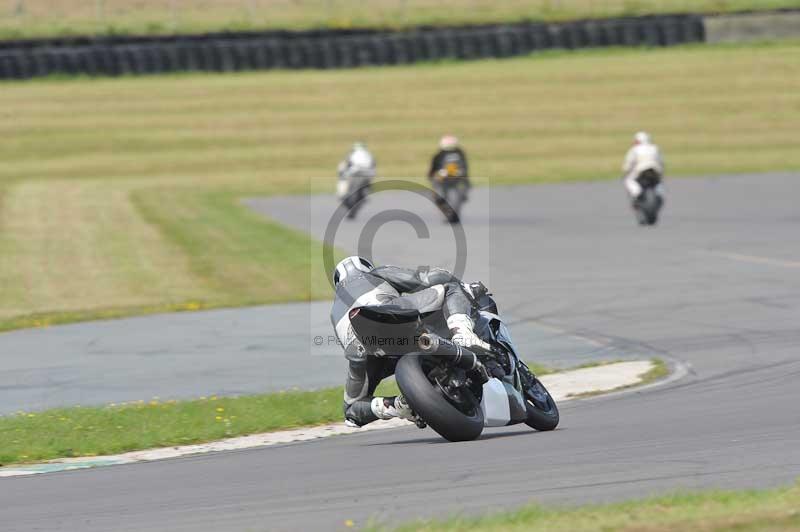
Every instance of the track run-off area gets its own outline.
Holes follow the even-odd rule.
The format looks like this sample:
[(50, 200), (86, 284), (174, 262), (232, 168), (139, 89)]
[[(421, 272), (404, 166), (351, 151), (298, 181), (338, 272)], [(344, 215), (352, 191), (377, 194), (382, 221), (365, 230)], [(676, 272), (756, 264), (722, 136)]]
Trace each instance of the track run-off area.
[[(390, 523), (460, 512), (472, 514), (534, 502), (568, 504), (622, 500), (683, 489), (764, 487), (790, 483), (800, 475), (800, 237), (800, 212), (796, 199), (800, 174), (776, 174), (669, 180), (662, 222), (654, 228), (636, 226), (619, 182), (476, 189), (465, 208), (463, 229), (468, 247), (465, 277), (486, 280), (530, 360), (552, 363), (585, 359), (659, 357), (690, 370), (684, 378), (648, 389), (564, 404), (559, 430), (541, 434), (524, 427), (486, 430), (479, 441), (449, 444), (429, 430), (396, 429), (274, 447), (146, 463), (0, 480), (0, 520), (3, 530), (330, 530), (344, 527), (347, 519), (362, 527), (371, 518)], [(128, 379), (133, 393), (183, 396), (220, 391), (242, 392), (267, 389), (273, 372), (297, 386), (335, 384), (344, 372), (344, 361), (324, 346), (319, 351), (310, 339), (323, 327), (327, 303), (289, 313), (286, 307), (246, 309), (93, 323), (0, 335), (0, 349), (31, 378), (49, 374), (54, 365), (102, 366), (96, 381), (107, 380), (109, 390)], [(375, 228), (374, 258), (381, 263), (451, 265), (453, 233), (428, 203), (399, 202), (397, 193), (372, 196), (356, 222), (341, 223), (335, 244), (347, 250), (376, 216), (388, 209), (414, 211), (429, 229), (429, 238), (419, 238), (407, 223), (393, 221)], [(282, 223), (307, 230), (320, 239), (336, 204), (331, 197), (247, 199), (245, 204)], [(47, 391), (47, 383), (17, 398), (49, 404), (69, 401), (70, 381)], [(99, 385), (90, 393), (74, 383), (73, 392), (98, 403), (109, 399)], [(213, 351), (224, 354), (227, 373), (212, 365)], [(90, 357), (90, 345), (106, 345), (105, 356)], [(3, 387), (13, 378), (2, 370)], [(304, 369), (316, 378), (303, 381)]]

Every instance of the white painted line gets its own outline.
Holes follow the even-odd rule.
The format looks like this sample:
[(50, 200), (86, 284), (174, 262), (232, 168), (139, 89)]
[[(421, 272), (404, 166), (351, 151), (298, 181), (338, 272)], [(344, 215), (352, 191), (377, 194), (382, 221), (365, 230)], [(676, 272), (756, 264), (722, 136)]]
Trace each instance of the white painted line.
[[(198, 454), (245, 449), (312, 440), (336, 435), (361, 433), (370, 431), (412, 426), (410, 422), (398, 419), (386, 421), (377, 421), (361, 428), (349, 427), (342, 423), (338, 423), (238, 437), (200, 444), (161, 448), (130, 452), (117, 455), (58, 459), (38, 464), (0, 467), (0, 477), (13, 477), (131, 463), (152, 461)], [(563, 402), (583, 393), (608, 391), (639, 383), (642, 376), (654, 366), (651, 361), (631, 361), (569, 371), (544, 376), (540, 378), (556, 401)]]
[(796, 261), (790, 261), (779, 259), (741, 254), (717, 251), (703, 251), (703, 253), (738, 261), (776, 266), (790, 268), (800, 268), (800, 262)]

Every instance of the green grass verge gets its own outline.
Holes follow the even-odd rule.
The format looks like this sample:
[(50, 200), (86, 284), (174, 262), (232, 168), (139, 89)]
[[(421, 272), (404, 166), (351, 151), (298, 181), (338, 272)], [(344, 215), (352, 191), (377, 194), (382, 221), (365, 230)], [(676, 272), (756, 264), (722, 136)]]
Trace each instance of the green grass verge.
[(255, 30), (268, 28), (295, 29), (326, 27), (343, 28), (380, 26), (397, 28), (418, 25), (447, 25), (521, 21), (526, 20), (559, 21), (583, 18), (607, 17), (679, 12), (713, 13), (800, 7), (798, 0), (602, 0), (506, 0), (499, 2), (492, 0), (383, 0), (369, 4), (348, 0), (196, 0), (190, 3), (171, 4), (160, 0), (124, 0), (87, 2), (82, 0), (52, 0), (46, 3), (29, 0), (16, 0), (0, 18), (0, 38), (76, 35), (159, 34), (217, 31)]
[[(27, 413), (22, 412), (0, 418), (0, 464), (32, 462), (64, 457), (106, 455), (150, 448), (206, 442), (236, 436), (333, 422), (342, 420), (342, 388), (330, 388), (316, 391), (291, 391), (239, 397), (221, 397), (213, 396), (184, 401), (160, 401), (156, 399), (102, 407), (74, 407)], [(379, 391), (386, 396), (396, 392), (396, 384), (389, 380)]]
[[(230, 437), (340, 421), (342, 417), (342, 389), (338, 387), (313, 391), (292, 391), (235, 397), (211, 397), (182, 401), (153, 399), (99, 407), (74, 407), (35, 412), (20, 412), (7, 416), (0, 416), (0, 465), (39, 461), (65, 457), (106, 455), (150, 448), (205, 442)], [(394, 379), (387, 379), (377, 388), (376, 395), (385, 396), (399, 393)], [(530, 368), (538, 375), (562, 371), (530, 363)]]
[[(779, 532), (800, 530), (800, 482), (791, 487), (761, 491), (713, 491), (698, 493), (681, 493), (644, 500), (605, 505), (593, 505), (572, 509), (530, 505), (519, 510), (474, 518), (458, 517), (446, 520), (416, 522), (393, 530), (397, 532), (425, 531), (434, 532), (457, 531), (483, 532), (506, 531), (587, 532), (603, 531), (674, 532), (690, 530), (708, 532)], [(372, 530), (388, 530), (388, 528), (372, 527)]]
[(334, 167), (354, 139), (366, 139), (377, 155), (383, 177), (420, 177), (444, 127), (463, 138), (478, 183), (532, 183), (615, 178), (633, 131), (648, 128), (665, 151), (669, 176), (799, 169), (800, 153), (793, 141), (800, 113), (800, 42), (768, 45), (690, 46), (671, 49), (618, 49), (546, 53), (514, 59), (336, 71), (270, 72), (84, 80), (55, 80), (4, 84), (0, 104), (13, 119), (0, 122), (0, 192), (0, 330), (145, 313), (255, 304), (328, 297), (327, 272), (321, 271), (317, 245), (305, 235), (249, 213), (239, 202), (238, 197), (289, 193), (332, 192)]

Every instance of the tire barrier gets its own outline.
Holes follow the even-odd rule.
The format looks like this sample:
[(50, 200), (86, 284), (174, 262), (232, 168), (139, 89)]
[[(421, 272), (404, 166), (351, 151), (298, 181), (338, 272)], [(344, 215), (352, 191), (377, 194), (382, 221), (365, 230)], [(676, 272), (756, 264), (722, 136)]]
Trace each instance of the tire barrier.
[(557, 24), (532, 23), (446, 28), (420, 28), (399, 32), (371, 30), (340, 30), (297, 32), (227, 33), (196, 36), (37, 40), (0, 42), (0, 79), (22, 79), (59, 74), (101, 76), (138, 75), (185, 71), (204, 71), (221, 72), (275, 69), (322, 69), (404, 64), (450, 59), (504, 58), (552, 48), (571, 49), (608, 46), (668, 46), (705, 40), (703, 17), (691, 15), (669, 15), (619, 19), (591, 20)]

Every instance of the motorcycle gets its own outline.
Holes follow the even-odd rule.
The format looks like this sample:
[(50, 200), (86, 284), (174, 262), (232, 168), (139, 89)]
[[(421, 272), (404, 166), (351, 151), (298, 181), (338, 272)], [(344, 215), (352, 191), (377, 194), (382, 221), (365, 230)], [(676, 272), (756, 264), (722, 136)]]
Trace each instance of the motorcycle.
[(432, 182), (434, 194), (434, 201), (444, 215), (447, 221), (452, 224), (459, 223), (462, 204), (467, 201), (468, 183), (466, 178), (458, 174), (447, 169), (442, 169), (434, 175)]
[(369, 193), (372, 176), (368, 176), (360, 174), (346, 175), (340, 173), (337, 185), (337, 196), (340, 200), (343, 208), (347, 209), (346, 217), (349, 219), (354, 219), (359, 211), (363, 206)]
[(389, 357), (395, 361), (395, 378), (401, 392), (417, 417), (416, 424), (421, 428), (428, 426), (451, 442), (473, 440), (479, 437), (485, 427), (495, 427), (524, 423), (540, 432), (554, 430), (560, 421), (557, 405), (545, 387), (523, 362), (506, 326), (498, 314), (496, 304), (481, 282), (469, 286), (476, 309), (475, 333), (491, 346), (491, 351), (480, 353), (463, 348), (448, 339), (447, 327), (441, 312), (424, 314), (390, 305), (358, 307), (350, 311), (350, 322), (364, 349), (373, 348), (378, 355)]
[(642, 192), (633, 202), (633, 206), (636, 217), (640, 225), (654, 225), (657, 223), (659, 212), (663, 204), (663, 195), (661, 191), (661, 177), (653, 170), (646, 170), (636, 179), (642, 188)]

